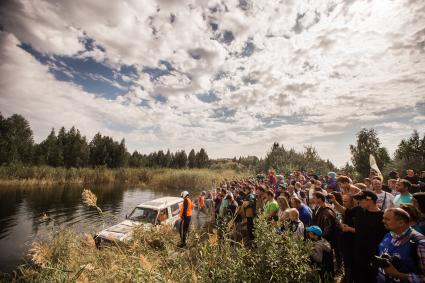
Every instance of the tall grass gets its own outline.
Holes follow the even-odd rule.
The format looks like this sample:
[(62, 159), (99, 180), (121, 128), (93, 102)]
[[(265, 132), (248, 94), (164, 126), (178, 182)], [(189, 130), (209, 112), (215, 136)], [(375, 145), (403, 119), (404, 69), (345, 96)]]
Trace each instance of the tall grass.
[(115, 245), (98, 249), (94, 245), (92, 238), (85, 234), (79, 235), (68, 230), (58, 230), (53, 232), (50, 241), (43, 243), (36, 242), (30, 251), (28, 263), (19, 267), (14, 278), (17, 282), (175, 282), (317, 282), (314, 270), (309, 264), (308, 256), (311, 246), (307, 243), (287, 235), (278, 235), (275, 231), (275, 227), (261, 218), (257, 223), (256, 239), (252, 248), (247, 247), (226, 237), (219, 240), (215, 234), (204, 234), (192, 231), (189, 238), (187, 249), (177, 248), (178, 238), (177, 232), (166, 226), (157, 226), (150, 230), (139, 229), (135, 231), (133, 239), (127, 245)]
[[(132, 239), (126, 244), (116, 244), (98, 249), (92, 237), (87, 234), (79, 235), (72, 231), (57, 227), (50, 223), (50, 233), (47, 241), (43, 242), (37, 241), (33, 242), (27, 258), (27, 263), (19, 267), (13, 275), (0, 275), (0, 279), (16, 282), (289, 282), (317, 282), (316, 270), (308, 263), (311, 244), (295, 238), (289, 234), (277, 235), (275, 225), (267, 221), (265, 216), (260, 216), (256, 221), (255, 239), (252, 246), (247, 247), (242, 243), (233, 241), (229, 234), (223, 234), (219, 239), (216, 235), (191, 230), (186, 250), (177, 247), (178, 235), (171, 227), (163, 225), (156, 226), (148, 230), (141, 227), (134, 230)], [(96, 207), (96, 196), (88, 190), (82, 193), (83, 203), (90, 207)]]
[(157, 187), (175, 189), (205, 189), (217, 184), (226, 178), (230, 178), (247, 175), (249, 173), (231, 170), (221, 169), (160, 169), (138, 168), (128, 168), (110, 169), (102, 167), (96, 168), (56, 168), (44, 166), (38, 167), (30, 167), (19, 165), (12, 166), (0, 166), (0, 185), (24, 185), (31, 186), (63, 184), (78, 184), (85, 185), (115, 183), (123, 184), (146, 185), (153, 187)]

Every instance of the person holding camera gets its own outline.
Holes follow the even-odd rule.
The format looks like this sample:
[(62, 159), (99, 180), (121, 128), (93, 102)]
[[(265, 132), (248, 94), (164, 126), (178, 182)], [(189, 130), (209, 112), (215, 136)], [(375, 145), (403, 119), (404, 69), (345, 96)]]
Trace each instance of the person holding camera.
[(400, 208), (390, 208), (385, 211), (383, 221), (384, 225), (390, 232), (386, 234), (379, 246), (379, 256), (375, 257), (375, 264), (379, 269), (377, 280), (378, 283), (396, 282), (425, 282), (425, 236), (424, 236), (410, 227), (410, 217), (407, 212)]

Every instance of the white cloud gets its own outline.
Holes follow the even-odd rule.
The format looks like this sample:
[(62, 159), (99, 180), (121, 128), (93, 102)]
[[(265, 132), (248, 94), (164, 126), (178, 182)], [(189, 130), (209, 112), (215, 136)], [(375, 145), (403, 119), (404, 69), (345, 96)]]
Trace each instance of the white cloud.
[[(2, 113), (21, 113), (30, 119), (39, 138), (43, 138), (50, 127), (75, 125), (89, 135), (98, 130), (116, 137), (125, 137), (130, 147), (148, 151), (163, 148), (178, 148), (205, 147), (212, 156), (226, 156), (242, 154), (264, 154), (274, 140), (301, 149), (303, 144), (313, 141), (322, 155), (341, 165), (349, 158), (348, 141), (342, 136), (352, 136), (362, 126), (379, 126), (384, 140), (392, 150), (396, 143), (389, 138), (397, 130), (397, 142), (404, 133), (419, 125), (424, 111), (414, 106), (424, 100), (425, 38), (425, 3), (421, 1), (407, 3), (402, 0), (357, 1), (336, 3), (325, 1), (200, 1), (195, 0), (173, 1), (74, 1), (23, 0), (5, 2), (0, 14), (0, 22), (6, 31), (2, 37), (2, 51), (0, 100)], [(48, 69), (15, 45), (22, 42), (29, 43), (39, 52), (93, 59), (118, 69), (124, 64), (136, 66), (138, 77), (122, 76), (123, 81), (135, 83), (129, 92), (110, 101), (83, 91), (78, 85), (56, 81)], [(171, 63), (174, 70), (154, 81), (142, 71), (145, 66), (166, 69), (161, 60)], [(212, 92), (218, 98), (212, 103), (204, 103), (194, 95)], [(217, 108), (228, 110), (232, 117), (213, 118)], [(86, 50), (82, 37), (93, 39), (96, 45), (92, 50)], [(404, 121), (399, 121), (398, 109), (405, 109)], [(165, 103), (154, 100), (159, 95), (168, 99)], [(124, 89), (118, 82), (109, 81), (112, 85)], [(95, 79), (109, 80), (93, 73)], [(149, 107), (140, 106), (147, 101)]]

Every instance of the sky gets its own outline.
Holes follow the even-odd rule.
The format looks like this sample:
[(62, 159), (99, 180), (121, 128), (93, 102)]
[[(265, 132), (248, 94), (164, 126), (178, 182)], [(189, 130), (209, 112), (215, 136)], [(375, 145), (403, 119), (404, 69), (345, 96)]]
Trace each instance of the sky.
[(303, 150), (305, 145), (313, 145), (322, 157), (340, 166), (350, 159), (349, 144), (355, 143), (356, 133), (364, 127), (376, 129), (383, 145), (392, 153), (402, 138), (410, 136), (414, 129), (425, 133), (425, 0), (366, 0), (314, 1), (290, 0), (270, 1), (234, 0), (212, 1), (183, 0), (115, 1), (85, 0), (62, 1), (58, 0), (2, 0), (0, 6), (0, 112), (6, 117), (18, 112), (30, 121), (36, 143), (42, 141), (53, 128), (76, 126), (89, 140), (99, 131), (118, 140), (125, 138), (128, 149), (147, 153), (158, 150), (185, 150), (205, 148), (210, 157), (217, 158), (252, 155), (264, 156), (275, 140), (289, 149)]

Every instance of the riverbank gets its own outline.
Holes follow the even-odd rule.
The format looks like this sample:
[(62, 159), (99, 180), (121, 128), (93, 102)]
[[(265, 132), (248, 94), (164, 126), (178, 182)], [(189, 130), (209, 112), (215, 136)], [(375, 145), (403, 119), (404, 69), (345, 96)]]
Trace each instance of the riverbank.
[(33, 242), (25, 264), (20, 266), (13, 275), (0, 274), (0, 278), (6, 281), (27, 282), (188, 282), (317, 282), (316, 272), (309, 264), (309, 252), (312, 246), (307, 242), (294, 238), (288, 234), (279, 235), (275, 231), (275, 227), (263, 218), (257, 221), (256, 238), (252, 249), (242, 243), (233, 241), (227, 234), (220, 241), (216, 234), (209, 234), (205, 232), (192, 230), (189, 234), (188, 246), (183, 249), (176, 247), (179, 240), (177, 232), (166, 226), (161, 225), (149, 230), (141, 229), (135, 230), (131, 241), (125, 245), (114, 245), (101, 248), (96, 248), (92, 235), (80, 234), (67, 230), (52, 228), (52, 234), (48, 242)]
[(68, 184), (85, 186), (86, 185), (110, 184), (114, 183), (134, 185), (145, 185), (154, 188), (185, 189), (190, 188), (196, 190), (201, 190), (213, 187), (225, 179), (232, 179), (236, 177), (241, 177), (249, 175), (249, 172), (230, 170), (232, 169), (161, 169), (139, 168), (121, 168), (117, 169), (99, 168), (63, 168), (43, 167), (9, 166), (2, 166), (0, 169), (0, 186), (20, 186), (33, 187)]

